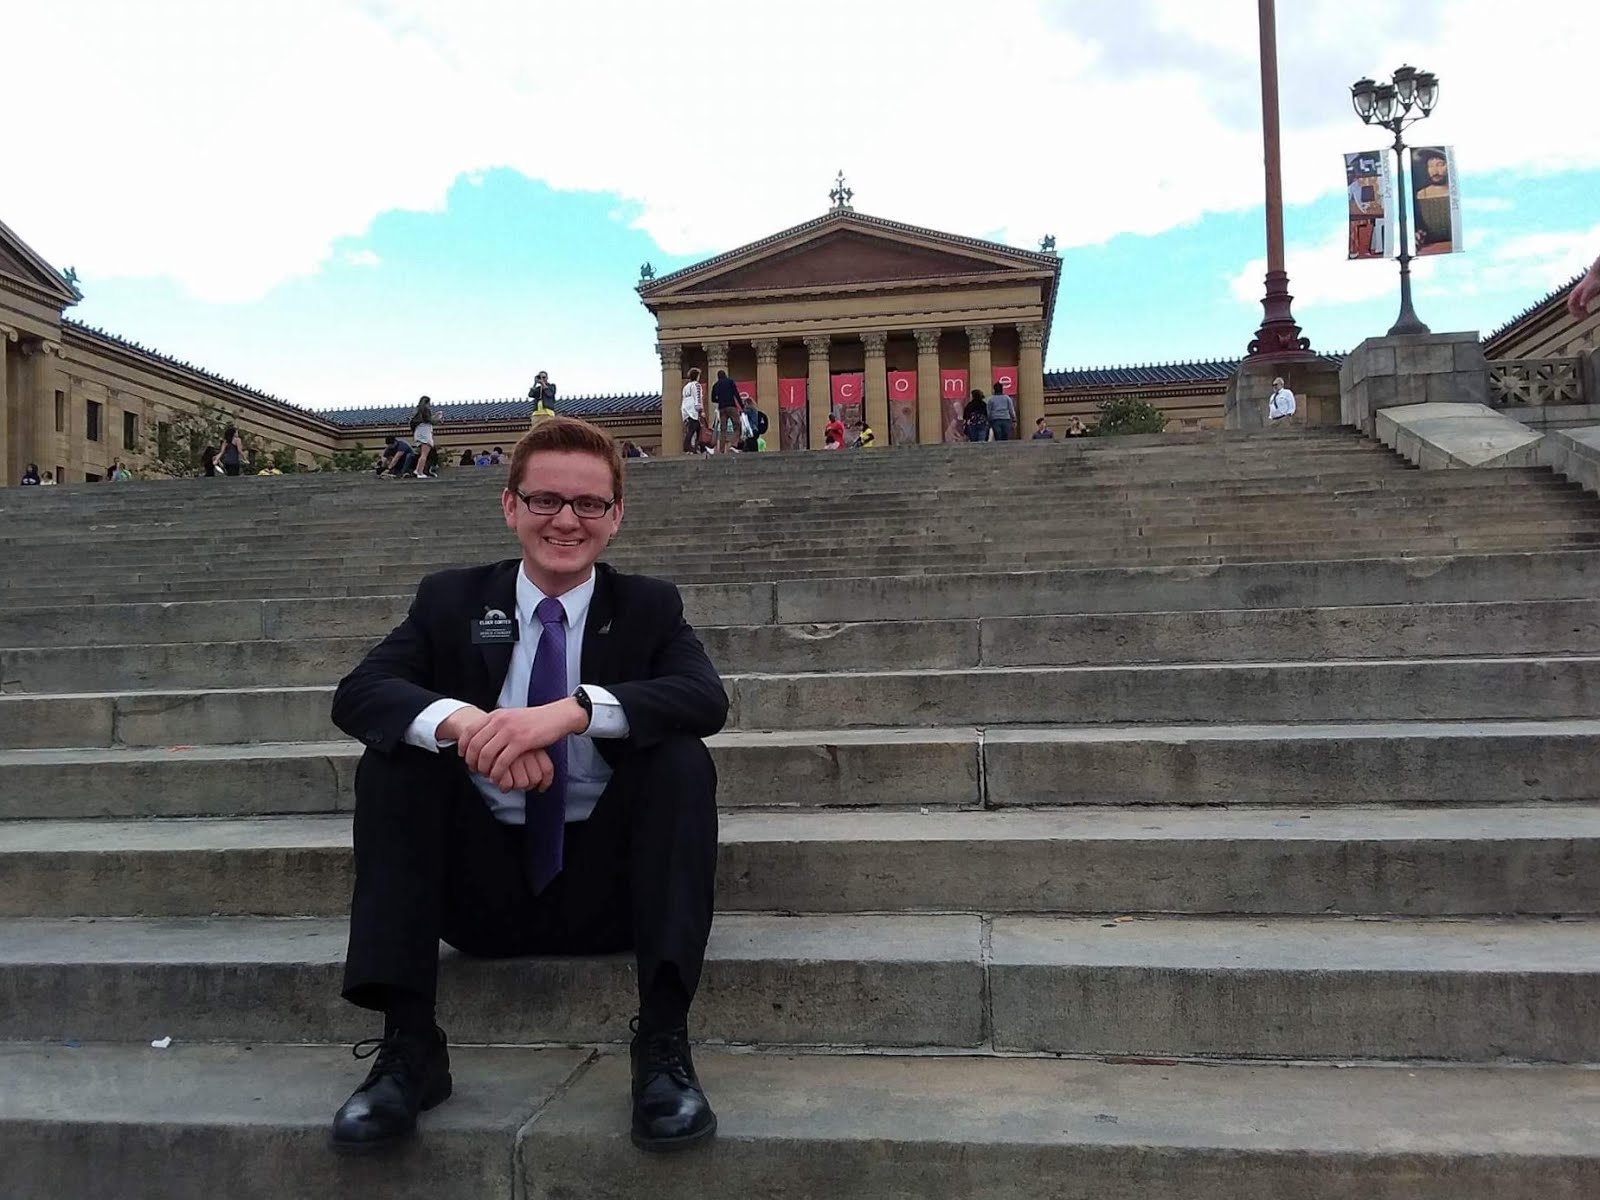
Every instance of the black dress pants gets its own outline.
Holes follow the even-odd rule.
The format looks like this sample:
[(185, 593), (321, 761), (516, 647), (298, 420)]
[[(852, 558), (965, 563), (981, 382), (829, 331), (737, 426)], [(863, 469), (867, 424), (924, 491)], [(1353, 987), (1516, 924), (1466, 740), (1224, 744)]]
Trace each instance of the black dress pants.
[(357, 769), (354, 841), (356, 868), (343, 996), (361, 1007), (386, 1011), (401, 1003), (434, 1002), (440, 940), (466, 954), (485, 958), (636, 951), (642, 997), (665, 965), (674, 967), (689, 998), (698, 984), (712, 920), (717, 843), (716, 774), (709, 752), (698, 738), (675, 736), (621, 759), (589, 819), (566, 825), (563, 870), (536, 896), (527, 884), (523, 828), (496, 821), (457, 754), (403, 746), (387, 756), (368, 749)]

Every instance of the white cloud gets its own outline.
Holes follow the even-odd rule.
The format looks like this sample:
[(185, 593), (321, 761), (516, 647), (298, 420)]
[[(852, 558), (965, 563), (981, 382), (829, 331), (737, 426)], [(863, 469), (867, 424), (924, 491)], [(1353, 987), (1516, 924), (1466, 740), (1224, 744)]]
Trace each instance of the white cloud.
[[(1065, 249), (1127, 232), (1153, 233), (1260, 201), (1255, 8), (1248, 0), (994, 1), (980, 9), (959, 0), (697, 0), (692, 4), (447, 0), (58, 0), (8, 11), (0, 110), (29, 113), (50, 96), (52, 134), (17, 141), (0, 159), (4, 219), (54, 260), (75, 262), (94, 277), (169, 276), (201, 298), (253, 299), (284, 280), (310, 274), (386, 210), (437, 210), (455, 178), (506, 165), (558, 188), (614, 193), (668, 253), (715, 252), (820, 213), (835, 169), (846, 168), (863, 211), (966, 233), (994, 231), (1023, 246), (1052, 231)], [(1442, 74), (1443, 100), (1425, 135), (1458, 145), (1464, 170), (1600, 166), (1600, 140), (1589, 136), (1592, 84), (1571, 50), (1600, 44), (1600, 16), (1572, 0), (1524, 0), (1510, 23), (1499, 0), (1298, 0), (1279, 9), (1287, 199), (1304, 203), (1339, 186), (1338, 153), (1380, 142), (1349, 113), (1348, 82), (1410, 59)], [(1539, 85), (1539, 114), (1531, 119), (1505, 100), (1507, 62)]]
[(359, 250), (346, 252), (343, 256), (343, 260), (346, 264), (358, 267), (371, 268), (379, 266), (382, 260), (373, 250), (364, 248)]

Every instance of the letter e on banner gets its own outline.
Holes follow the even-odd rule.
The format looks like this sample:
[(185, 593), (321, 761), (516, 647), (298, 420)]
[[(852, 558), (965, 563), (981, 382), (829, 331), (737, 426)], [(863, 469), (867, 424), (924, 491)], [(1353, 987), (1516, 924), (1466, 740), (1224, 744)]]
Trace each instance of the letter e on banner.
[(757, 398), (756, 380), (749, 380), (747, 381), (738, 381), (736, 384), (741, 401), (753, 400)]
[(994, 366), (993, 371), (993, 377), (992, 382), (1002, 385), (1004, 392), (1014, 398), (1018, 396), (1018, 386), (1019, 372), (1016, 366)]

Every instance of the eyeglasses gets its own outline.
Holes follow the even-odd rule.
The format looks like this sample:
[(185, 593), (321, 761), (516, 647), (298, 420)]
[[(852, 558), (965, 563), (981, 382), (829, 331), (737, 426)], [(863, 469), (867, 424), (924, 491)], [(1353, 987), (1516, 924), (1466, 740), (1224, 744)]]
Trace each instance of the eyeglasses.
[(519, 491), (514, 492), (526, 507), (530, 514), (544, 516), (556, 516), (564, 508), (569, 506), (578, 518), (596, 519), (606, 516), (618, 501), (593, 495), (582, 495), (570, 498), (548, 491), (539, 491), (525, 494)]

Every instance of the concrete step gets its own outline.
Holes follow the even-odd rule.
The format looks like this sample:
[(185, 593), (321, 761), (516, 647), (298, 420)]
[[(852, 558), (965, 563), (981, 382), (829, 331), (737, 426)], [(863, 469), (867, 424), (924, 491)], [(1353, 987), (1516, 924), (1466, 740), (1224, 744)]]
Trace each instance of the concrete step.
[[(868, 553), (887, 567), (898, 561), (933, 562), (980, 548), (991, 558), (1023, 555), (1096, 558), (1137, 548), (1147, 551), (1269, 545), (1392, 546), (1401, 549), (1431, 539), (1453, 548), (1477, 539), (1526, 543), (1572, 535), (1600, 536), (1600, 513), (1574, 509), (1493, 515), (1370, 515), (1333, 512), (1243, 520), (1220, 517), (1170, 522), (1148, 517), (1067, 526), (1014, 524), (1004, 517), (957, 526), (922, 517), (919, 526), (857, 523), (839, 531), (745, 528), (713, 539), (679, 530), (657, 537), (631, 536), (619, 539), (608, 553), (667, 565), (789, 563), (818, 556), (855, 557)], [(345, 548), (319, 540), (282, 548), (268, 559), (253, 545), (211, 555), (186, 551), (181, 558), (143, 548), (103, 553), (96, 547), (55, 547), (74, 554), (44, 578), (9, 581), (0, 592), (46, 583), (58, 590), (72, 583), (90, 584), (113, 573), (120, 583), (222, 580), (257, 577), (266, 561), (276, 566), (278, 577), (347, 579), (371, 572), (425, 572), (460, 562), (493, 561), (515, 551), (515, 543), (504, 536), (477, 546), (435, 539), (417, 543), (393, 543), (376, 534), (351, 541)]]
[[(1309, 662), (1165, 664), (724, 676), (731, 699), (729, 730), (782, 731), (908, 727), (1152, 724), (1213, 721), (1221, 715), (1238, 722), (1314, 722), (1452, 720), (1549, 720), (1600, 716), (1600, 657), (1511, 656), (1490, 658), (1386, 659)], [(0, 695), (0, 749), (159, 747), (199, 744), (324, 741), (340, 737), (330, 720), (332, 686), (302, 686)]]
[[(1583, 653), (1600, 644), (1600, 600), (1141, 614), (1086, 614), (936, 621), (872, 621), (834, 624), (701, 626), (697, 632), (719, 670), (730, 673), (830, 671), (1167, 662), (1308, 660), (1490, 654)], [(9, 692), (62, 692), (92, 686), (120, 689), (322, 684), (335, 683), (401, 618), (400, 605), (351, 605), (355, 618), (372, 617), (362, 635), (0, 649), (0, 689)]]
[[(912, 912), (1032, 913), (1335, 914), (1430, 916), (1600, 913), (1600, 805), (1462, 809), (1091, 809), (995, 812), (726, 812), (721, 819), (718, 911), (809, 913)], [(347, 912), (353, 881), (349, 816), (178, 820), (12, 822), (0, 841), (0, 917), (340, 916)]]
[[(783, 916), (724, 914), (715, 923), (696, 1009), (706, 1039), (773, 1045), (946, 1046), (1076, 1054), (1586, 1062), (1600, 1043), (1600, 919), (1133, 918), (916, 915)], [(344, 921), (317, 918), (0, 920), (0, 1038), (110, 1040), (155, 1027), (183, 1042), (227, 1040), (317, 1041), (353, 1039), (369, 1032), (372, 1018), (338, 999), (347, 932)], [(448, 951), (441, 961), (441, 1023), (466, 1041), (581, 1042), (614, 1038), (638, 1003), (628, 956), (471, 960)]]
[[(1508, 533), (1484, 537), (1415, 537), (1396, 544), (1364, 539), (1337, 542), (1325, 540), (1170, 548), (1129, 544), (1097, 554), (982, 549), (928, 556), (893, 556), (893, 561), (872, 553), (753, 560), (739, 555), (707, 555), (681, 560), (634, 554), (610, 556), (612, 564), (623, 570), (649, 573), (686, 585), (734, 586), (771, 581), (829, 580), (902, 575), (948, 576), (1015, 572), (1154, 567), (1185, 569), (1250, 564), (1332, 562), (1377, 558), (1407, 558), (1581, 551), (1595, 548), (1600, 532), (1539, 539)], [(190, 579), (167, 577), (148, 583), (119, 582), (113, 586), (44, 582), (3, 588), (8, 606), (37, 607), (80, 604), (90, 597), (105, 602), (134, 603), (236, 598), (297, 598), (389, 594), (412, 589), (425, 572), (413, 567), (383, 567), (373, 571), (330, 579), (324, 574), (268, 574)], [(477, 565), (466, 561), (441, 561), (439, 568)]]
[[(159, 748), (0, 750), (0, 820), (66, 817), (224, 816), (347, 811), (353, 803), (353, 775), (363, 747), (357, 742), (343, 740), (287, 744), (181, 745)], [(983, 803), (980, 763), (982, 734), (969, 728), (957, 729), (752, 733), (724, 733), (710, 742), (719, 775), (719, 802), (724, 806), (834, 807), (843, 806), (977, 808)]]
[(981, 1200), (1263, 1200), (1293, 1195), (1313, 1200), (1579, 1200), (1600, 1192), (1600, 1158), (1593, 1139), (1594, 1074), (1566, 1068), (1436, 1068), (1111, 1063), (969, 1056), (734, 1053), (698, 1049), (695, 1064), (720, 1119), (716, 1142), (678, 1162), (640, 1154), (626, 1143), (628, 1065), (625, 1050), (451, 1047), (456, 1095), (422, 1118), (420, 1137), (406, 1152), (369, 1161), (339, 1159), (326, 1151), (327, 1121), (360, 1074), (341, 1047), (186, 1045), (159, 1052), (144, 1045), (0, 1045), (0, 1153), (17, 1200), (104, 1195), (115, 1180), (117, 1200), (288, 1200), (311, 1196), (451, 1200), (657, 1197), (662, 1200), (747, 1196), (773, 1200)]
[[(0, 991), (9, 1001), (0, 1014), (0, 1039), (114, 1040), (156, 1026), (182, 1042), (227, 1040), (340, 1041), (368, 1035), (373, 1018), (338, 998), (347, 934), (344, 920), (232, 918), (145, 920), (101, 919), (0, 921)], [(978, 1046), (986, 1038), (981, 920), (968, 915), (786, 917), (730, 914), (716, 920), (696, 1007), (698, 1026), (708, 1038), (742, 1043)], [(629, 955), (477, 960), (446, 951), (441, 964), (441, 1024), (465, 1042), (576, 1042), (617, 1039), (638, 1007), (633, 961)]]
[[(681, 589), (688, 619), (695, 624), (805, 624), (1071, 614), (1104, 614), (1138, 620), (1141, 614), (1181, 611), (1254, 610), (1434, 603), (1534, 601), (1600, 597), (1600, 551), (1215, 565), (1202, 568), (1136, 567), (1041, 571), (956, 573), (721, 585), (687, 585)], [(80, 593), (61, 606), (0, 608), (0, 648), (368, 636), (396, 625), (410, 606), (410, 590), (397, 594), (303, 599), (177, 600), (165, 603), (96, 604)]]

